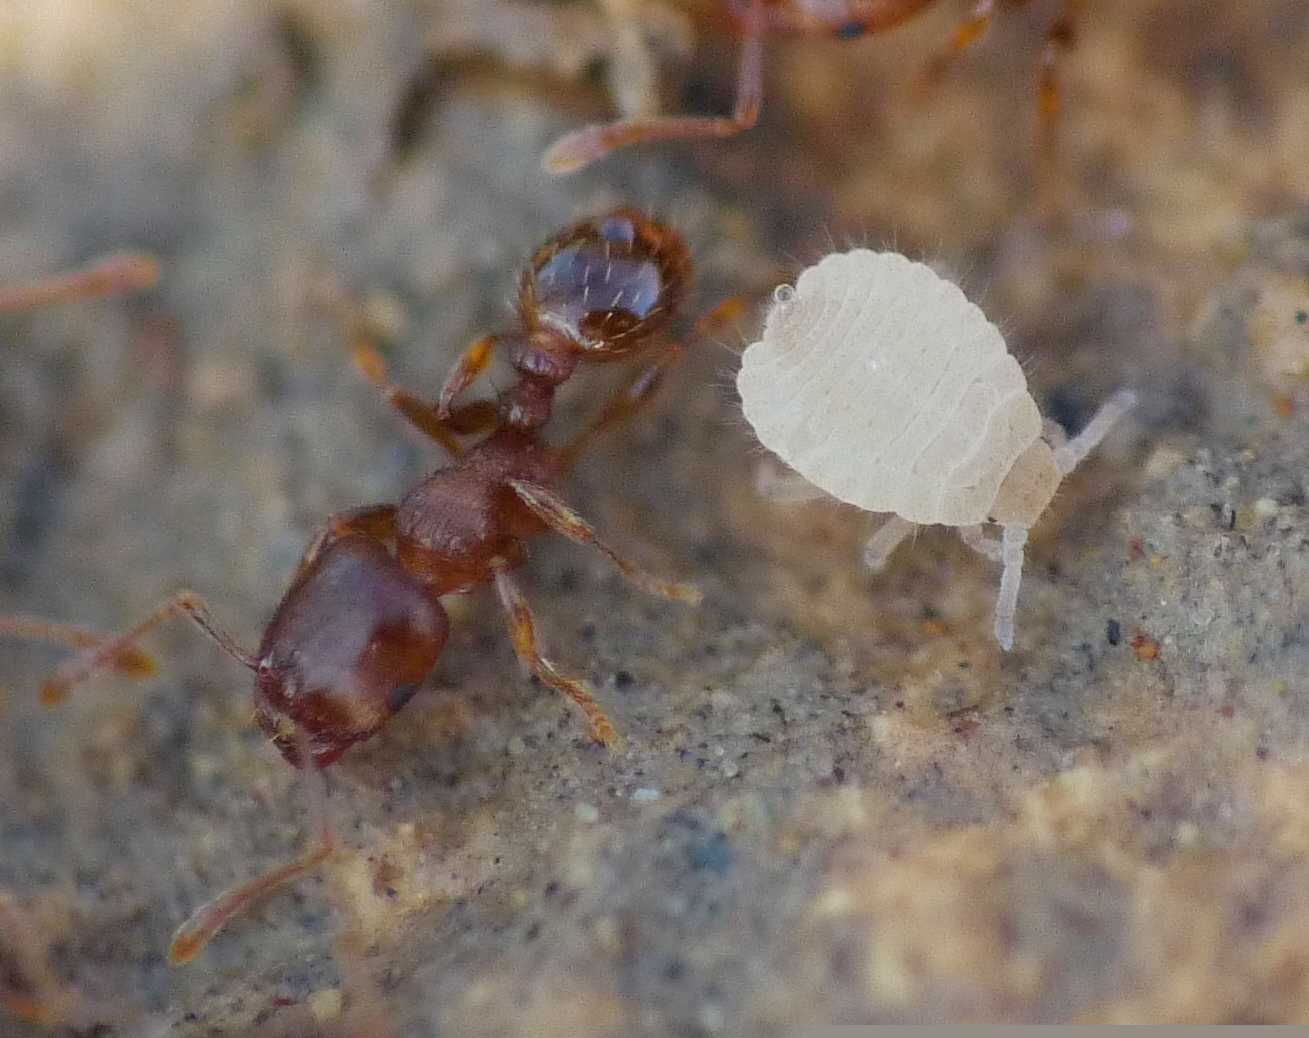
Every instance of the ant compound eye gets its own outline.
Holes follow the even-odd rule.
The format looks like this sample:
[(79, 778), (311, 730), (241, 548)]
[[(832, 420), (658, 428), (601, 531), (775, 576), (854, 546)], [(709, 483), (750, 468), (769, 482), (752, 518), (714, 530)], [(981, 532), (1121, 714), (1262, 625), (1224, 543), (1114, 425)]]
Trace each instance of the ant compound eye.
[(850, 21), (839, 26), (835, 31), (835, 36), (839, 39), (846, 40), (850, 40), (859, 38), (866, 34), (867, 28), (864, 23), (857, 21)]

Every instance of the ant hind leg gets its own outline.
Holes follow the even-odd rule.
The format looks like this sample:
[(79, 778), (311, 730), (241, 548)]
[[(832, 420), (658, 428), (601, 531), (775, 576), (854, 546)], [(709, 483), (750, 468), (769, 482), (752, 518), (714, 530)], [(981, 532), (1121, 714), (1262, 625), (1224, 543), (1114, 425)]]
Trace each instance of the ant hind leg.
[(541, 654), (536, 638), (535, 619), (527, 602), (516, 582), (505, 567), (496, 567), (495, 572), (495, 585), (499, 599), (508, 619), (514, 647), (521, 662), (544, 683), (577, 704), (587, 718), (592, 736), (595, 740), (612, 749), (620, 745), (621, 739), (613, 725), (584, 682), (564, 675), (555, 668), (554, 664)]

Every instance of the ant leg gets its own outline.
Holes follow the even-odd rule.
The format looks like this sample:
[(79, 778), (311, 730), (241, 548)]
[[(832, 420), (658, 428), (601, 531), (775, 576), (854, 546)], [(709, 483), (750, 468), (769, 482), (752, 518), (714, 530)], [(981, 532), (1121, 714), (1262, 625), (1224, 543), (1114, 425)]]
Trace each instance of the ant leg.
[(980, 523), (959, 527), (958, 532), (961, 539), (966, 546), (987, 559), (994, 562), (1002, 562), (1003, 554), (1001, 541), (985, 534)]
[(439, 395), (437, 409), (438, 416), (443, 419), (449, 418), (454, 399), (478, 378), (485, 370), (493, 356), (500, 337), (493, 335), (487, 335), (477, 340), (467, 347), (446, 378)]
[(570, 442), (558, 451), (564, 472), (569, 470), (596, 436), (626, 422), (645, 406), (659, 389), (668, 370), (681, 359), (685, 352), (680, 345), (671, 344), (651, 363), (631, 377), (628, 382), (611, 397), (599, 415)]
[(178, 613), (187, 615), (232, 658), (253, 671), (257, 666), (257, 659), (247, 652), (214, 620), (204, 599), (193, 591), (183, 590), (170, 597), (143, 620), (121, 634), (107, 638), (91, 648), (60, 665), (41, 687), (41, 702), (46, 705), (53, 705), (62, 701), (74, 686), (83, 682), (99, 671), (113, 666), (144, 635), (165, 620)]
[[(78, 649), (86, 649), (101, 645), (109, 636), (80, 625), (57, 623), (42, 618), (19, 614), (10, 616), (0, 616), (0, 636), (51, 643)], [(111, 668), (132, 678), (143, 679), (154, 675), (157, 669), (154, 659), (146, 652), (134, 646), (128, 646), (106, 663)]]
[(29, 282), (0, 288), (0, 313), (16, 312), (79, 298), (90, 298), (129, 293), (149, 289), (156, 284), (160, 271), (159, 261), (153, 256), (145, 253), (118, 253), (94, 261), (79, 269)]
[(1062, 105), (1062, 98), (1058, 77), (1058, 68), (1061, 58), (1072, 49), (1076, 42), (1075, 25), (1079, 0), (1067, 0), (1062, 10), (1047, 32), (1039, 64), (1038, 106), (1043, 140), (1047, 147), (1051, 144), (1055, 127)]
[(995, 0), (976, 0), (970, 13), (957, 24), (948, 43), (928, 64), (922, 75), (922, 85), (930, 87), (935, 86), (942, 79), (952, 63), (961, 55), (983, 38), (990, 26), (994, 16)]
[(439, 443), (454, 457), (462, 455), (464, 448), (456, 436), (476, 433), (491, 428), (498, 419), (495, 404), (490, 401), (477, 401), (443, 415), (439, 406), (426, 401), (410, 391), (390, 381), (387, 363), (380, 352), (361, 336), (352, 344), (352, 355), (357, 368), (416, 429)]
[(1111, 396), (1099, 409), (1079, 434), (1054, 450), (1055, 461), (1061, 473), (1068, 474), (1099, 444), (1118, 420), (1131, 411), (1138, 399), (1132, 390), (1120, 390)]
[[(310, 766), (304, 769), (312, 815), (316, 817), (321, 835), (315, 845), (296, 860), (270, 870), (250, 881), (235, 887), (197, 909), (175, 932), (169, 946), (168, 957), (171, 965), (184, 965), (193, 961), (228, 922), (282, 887), (315, 871), (337, 848), (328, 813), (325, 778), (318, 767)], [(306, 761), (310, 759), (309, 739), (302, 731), (300, 759)]]
[(766, 28), (764, 0), (751, 0), (743, 18), (745, 23), (740, 55), (736, 100), (732, 115), (727, 117), (655, 117), (624, 119), (605, 124), (592, 124), (564, 136), (552, 145), (542, 160), (545, 170), (556, 175), (578, 171), (618, 149), (639, 143), (661, 140), (684, 140), (731, 137), (755, 126), (762, 102), (763, 84), (763, 40)]
[(523, 504), (551, 530), (580, 545), (595, 547), (608, 557), (629, 581), (645, 592), (692, 605), (698, 605), (703, 597), (701, 591), (692, 585), (661, 579), (646, 572), (636, 564), (624, 557), (599, 538), (589, 523), (551, 490), (541, 485), (511, 478), (509, 484)]
[(893, 514), (866, 542), (863, 554), (864, 565), (873, 572), (877, 572), (884, 568), (893, 553), (915, 528), (915, 524)]
[(1024, 550), (1028, 535), (1027, 527), (1014, 524), (1003, 527), (1001, 554), (1003, 568), (1000, 588), (997, 597), (994, 627), (995, 637), (1005, 651), (1012, 649), (1014, 637), (1017, 602), (1024, 560)]
[(577, 704), (588, 720), (592, 737), (605, 746), (615, 748), (621, 743), (618, 733), (584, 682), (562, 675), (552, 663), (540, 653), (536, 638), (534, 617), (520, 589), (504, 566), (496, 566), (495, 571), (495, 584), (498, 596), (509, 621), (510, 631), (516, 653), (523, 664), (544, 683)]

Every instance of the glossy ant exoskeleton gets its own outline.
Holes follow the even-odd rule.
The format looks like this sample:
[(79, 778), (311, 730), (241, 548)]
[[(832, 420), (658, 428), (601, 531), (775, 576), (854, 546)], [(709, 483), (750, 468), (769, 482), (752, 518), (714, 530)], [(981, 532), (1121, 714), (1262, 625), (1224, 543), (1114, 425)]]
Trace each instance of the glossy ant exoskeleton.
[[(756, 125), (763, 96), (763, 44), (767, 33), (826, 34), (845, 40), (891, 30), (920, 14), (936, 0), (722, 0), (728, 20), (742, 38), (735, 104), (730, 116), (638, 116), (585, 126), (562, 137), (548, 150), (542, 162), (547, 171), (558, 174), (571, 173), (592, 164), (615, 150), (639, 143), (662, 140), (689, 140), (732, 137)], [(1043, 125), (1050, 126), (1058, 112), (1060, 101), (1057, 73), (1058, 57), (1073, 45), (1075, 16), (1080, 0), (1065, 0), (1060, 12), (1047, 30), (1040, 64), (1039, 105)], [(938, 79), (952, 60), (982, 39), (994, 16), (997, 0), (975, 0), (968, 15), (959, 22), (946, 47), (928, 64), (925, 80)], [(1031, 0), (1007, 0), (1013, 6), (1023, 6)]]
[[(353, 344), (357, 364), (412, 424), (447, 448), (456, 460), (428, 477), (396, 503), (367, 506), (331, 516), (309, 545), (255, 652), (247, 652), (214, 621), (203, 598), (188, 590), (173, 595), (137, 625), (63, 663), (42, 686), (43, 702), (56, 702), (93, 674), (118, 662), (143, 634), (174, 614), (186, 614), (232, 657), (255, 673), (255, 720), (293, 766), (327, 767), (353, 745), (372, 736), (410, 699), (433, 669), (446, 641), (449, 621), (439, 597), (494, 584), (519, 658), (541, 681), (579, 705), (596, 740), (613, 746), (618, 735), (584, 682), (560, 672), (538, 648), (533, 615), (511, 572), (527, 559), (526, 539), (550, 531), (603, 551), (627, 578), (645, 591), (692, 604), (700, 600), (696, 588), (652, 577), (611, 548), (552, 488), (594, 434), (633, 413), (647, 400), (682, 347), (664, 336), (684, 296), (691, 265), (686, 244), (670, 229), (631, 209), (619, 209), (560, 232), (537, 250), (520, 281), (517, 328), (479, 340), (459, 359), (434, 405), (389, 381), (381, 355), (363, 338)], [(660, 351), (571, 443), (556, 448), (542, 439), (556, 393), (582, 362), (616, 358), (654, 347)], [(324, 821), (322, 840), (304, 856), (232, 890), (197, 911), (176, 933), (169, 952), (173, 963), (189, 962), (228, 920), (259, 897), (318, 866), (334, 849), (331, 831)], [(478, 377), (497, 348), (508, 356), (517, 378), (498, 400), (457, 404), (460, 393)], [(484, 437), (468, 448), (463, 439), (479, 434)]]

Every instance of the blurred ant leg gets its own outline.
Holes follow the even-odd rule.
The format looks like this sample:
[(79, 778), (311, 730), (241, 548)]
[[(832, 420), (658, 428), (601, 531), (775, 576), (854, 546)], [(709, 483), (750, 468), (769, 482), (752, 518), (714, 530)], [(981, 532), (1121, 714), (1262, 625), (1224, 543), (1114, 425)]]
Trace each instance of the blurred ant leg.
[(478, 378), (484, 372), (493, 356), (500, 337), (493, 334), (480, 338), (467, 347), (448, 375), (440, 391), (437, 408), (438, 415), (444, 419), (449, 417), (454, 399)]
[(660, 387), (668, 370), (681, 359), (685, 352), (679, 344), (670, 344), (650, 364), (639, 370), (616, 392), (612, 395), (598, 416), (558, 452), (565, 471), (571, 468), (595, 437), (627, 421), (648, 404)]
[[(282, 887), (314, 872), (336, 849), (335, 835), (328, 815), (325, 778), (318, 767), (310, 765), (304, 771), (311, 811), (318, 824), (320, 837), (311, 849), (293, 861), (270, 870), (250, 881), (235, 887), (197, 909), (175, 932), (169, 947), (168, 958), (171, 965), (184, 965), (193, 961), (227, 923)], [(300, 756), (301, 761), (312, 760), (308, 736), (302, 730)]]
[(702, 599), (701, 591), (692, 585), (662, 579), (648, 573), (635, 563), (627, 559), (599, 538), (589, 523), (551, 490), (546, 487), (521, 480), (513, 479), (508, 482), (519, 498), (533, 514), (555, 532), (580, 545), (595, 547), (608, 557), (630, 582), (647, 593), (693, 605), (699, 604)]
[(149, 289), (156, 284), (160, 271), (159, 261), (153, 256), (145, 253), (118, 253), (94, 261), (79, 269), (21, 284), (0, 288), (0, 313), (15, 312), (81, 298), (91, 298), (128, 293)]
[(1054, 134), (1062, 105), (1062, 94), (1058, 77), (1060, 61), (1074, 48), (1076, 41), (1075, 27), (1081, 0), (1067, 0), (1059, 15), (1047, 31), (1039, 65), (1038, 107), (1043, 146), (1048, 150), (1053, 143)]
[(864, 545), (863, 558), (865, 567), (873, 572), (878, 572), (885, 568), (891, 556), (898, 547), (915, 529), (915, 524), (896, 515), (892, 515), (873, 533)]
[[(952, 63), (984, 37), (990, 26), (995, 12), (995, 0), (976, 0), (970, 13), (957, 24), (948, 43), (929, 63), (922, 74), (921, 85), (929, 88), (937, 85), (945, 75)], [(1024, 4), (1030, 0), (1018, 0)]]
[(253, 671), (257, 666), (257, 659), (246, 651), (214, 620), (204, 599), (193, 591), (184, 590), (174, 594), (142, 621), (121, 634), (106, 638), (96, 646), (74, 657), (58, 667), (42, 686), (40, 697), (43, 704), (52, 705), (61, 702), (75, 685), (82, 683), (97, 672), (110, 667), (144, 635), (165, 620), (178, 613), (187, 615), (232, 658)]
[(390, 381), (387, 363), (378, 350), (363, 338), (358, 338), (352, 346), (353, 361), (358, 369), (416, 429), (438, 442), (453, 456), (460, 456), (465, 449), (456, 437), (488, 430), (498, 421), (494, 403), (487, 401), (476, 401), (443, 416), (438, 406), (424, 400), (410, 391)]
[(552, 145), (543, 158), (544, 170), (557, 175), (575, 172), (597, 161), (615, 150), (639, 143), (663, 140), (687, 140), (730, 137), (749, 129), (756, 124), (762, 102), (763, 82), (763, 43), (766, 27), (764, 0), (751, 0), (743, 17), (744, 25), (735, 105), (732, 115), (727, 117), (655, 117), (624, 119), (605, 124), (593, 124), (567, 134)]
[(592, 737), (605, 746), (615, 748), (621, 742), (618, 733), (584, 682), (562, 675), (550, 661), (541, 654), (537, 643), (534, 617), (519, 587), (503, 564), (495, 566), (495, 583), (498, 596), (509, 622), (511, 636), (516, 653), (523, 664), (544, 683), (577, 704), (588, 720)]
[[(51, 643), (77, 649), (86, 649), (101, 645), (110, 636), (80, 625), (57, 623), (42, 618), (19, 614), (0, 617), (0, 636)], [(152, 655), (134, 646), (128, 646), (106, 664), (114, 670), (136, 679), (143, 679), (154, 675), (158, 669)]]
[[(852, 39), (887, 31), (911, 19), (936, 0), (844, 0), (827, 0), (822, 4), (805, 3), (780, 4), (767, 8), (769, 26), (785, 32), (800, 33), (828, 31), (842, 39)], [(732, 19), (738, 25), (745, 25), (751, 0), (728, 0), (728, 8)]]

